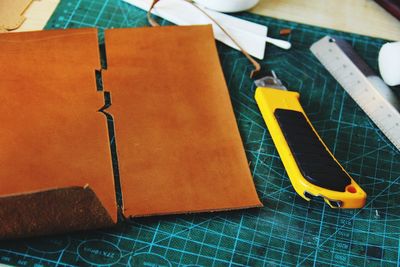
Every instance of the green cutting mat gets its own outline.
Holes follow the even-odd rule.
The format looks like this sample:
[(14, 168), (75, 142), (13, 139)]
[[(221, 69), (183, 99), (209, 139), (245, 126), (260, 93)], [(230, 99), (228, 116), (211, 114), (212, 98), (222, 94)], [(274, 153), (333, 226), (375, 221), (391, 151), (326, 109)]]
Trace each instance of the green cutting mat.
[[(372, 67), (377, 68), (376, 61), (378, 50), (384, 41), (243, 13), (240, 17), (269, 26), (271, 36), (277, 36), (278, 29), (290, 27), (294, 29), (290, 37), (293, 47), (289, 52), (268, 45), (266, 57), (262, 64), (265, 69), (274, 69), (280, 78), (286, 82), (289, 88), (300, 91), (302, 103), (314, 126), (341, 163), (368, 193), (367, 205), (361, 210), (333, 210), (319, 200), (310, 203), (303, 200), (294, 192), (253, 98), (255, 88), (248, 76), (251, 67), (248, 62), (239, 52), (218, 44), (222, 64), (231, 95), (242, 136), (258, 193), (264, 204), (265, 208), (207, 214), (169, 216), (134, 220), (111, 229), (77, 233), (55, 237), (16, 241), (7, 241), (0, 243), (0, 262), (21, 266), (81, 266), (94, 265), (141, 266), (278, 266), (282, 265), (319, 266), (400, 266), (400, 154), (312, 55), (309, 50), (310, 44), (327, 34), (341, 36), (350, 41)], [(144, 12), (118, 0), (101, 1), (91, 0), (62, 1), (46, 28), (98, 27), (102, 28), (141, 26), (147, 25)]]

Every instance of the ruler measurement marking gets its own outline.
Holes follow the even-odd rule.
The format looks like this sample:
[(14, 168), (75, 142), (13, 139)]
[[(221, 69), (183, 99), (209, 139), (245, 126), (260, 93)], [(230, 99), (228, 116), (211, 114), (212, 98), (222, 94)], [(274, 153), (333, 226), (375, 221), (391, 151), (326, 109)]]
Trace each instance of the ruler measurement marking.
[(389, 92), (380, 89), (374, 85), (376, 77), (366, 77), (364, 73), (360, 70), (335, 42), (329, 42), (330, 37), (325, 37), (312, 46), (311, 50), (317, 58), (352, 98), (370, 118), (380, 129), (393, 144), (400, 150), (400, 114), (387, 98), (391, 97)]

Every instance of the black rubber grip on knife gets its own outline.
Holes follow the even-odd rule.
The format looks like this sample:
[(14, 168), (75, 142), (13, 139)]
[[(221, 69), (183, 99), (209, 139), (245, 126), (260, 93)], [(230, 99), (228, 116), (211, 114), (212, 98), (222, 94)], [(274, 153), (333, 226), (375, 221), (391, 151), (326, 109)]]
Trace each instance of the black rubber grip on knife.
[(347, 186), (351, 184), (351, 180), (347, 174), (343, 170), (340, 166), (329, 153), (314, 131), (302, 112), (283, 109), (276, 109), (274, 114), (282, 131), (287, 143), (302, 174), (307, 181), (320, 187), (336, 191), (344, 192)]

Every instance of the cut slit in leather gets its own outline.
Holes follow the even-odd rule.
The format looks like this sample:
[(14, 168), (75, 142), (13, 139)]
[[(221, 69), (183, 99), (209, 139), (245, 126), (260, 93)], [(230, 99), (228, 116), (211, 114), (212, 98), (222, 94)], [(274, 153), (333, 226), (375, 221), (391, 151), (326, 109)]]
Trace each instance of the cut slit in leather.
[[(0, 35), (0, 103), (0, 120), (2, 124), (0, 135), (0, 216), (3, 224), (0, 228), (0, 238), (13, 238), (111, 226), (117, 222), (117, 208), (106, 118), (98, 110), (109, 113), (114, 120), (125, 217), (233, 209), (260, 206), (244, 152), (216, 51), (210, 26), (124, 29), (106, 30), (107, 71), (103, 69), (104, 91), (110, 91), (112, 106), (104, 110), (104, 92), (96, 92), (95, 70), (100, 68), (97, 30), (90, 29), (59, 30)], [(163, 42), (156, 41), (161, 37)], [(15, 219), (17, 213), (20, 220)]]
[[(95, 70), (100, 68), (97, 29), (73, 29), (38, 32), (10, 33), (0, 35), (0, 104), (0, 119), (2, 127), (0, 134), (0, 200), (1, 227), (0, 238), (11, 238), (70, 231), (113, 225), (117, 219), (117, 208), (115, 199), (114, 182), (109, 151), (107, 124), (103, 114), (96, 111), (105, 104), (103, 94), (96, 91)], [(83, 190), (86, 185), (94, 192)], [(15, 221), (15, 214), (19, 214), (19, 219)], [(11, 227), (14, 231), (3, 231)], [(81, 188), (82, 190), (73, 190), (69, 188)]]

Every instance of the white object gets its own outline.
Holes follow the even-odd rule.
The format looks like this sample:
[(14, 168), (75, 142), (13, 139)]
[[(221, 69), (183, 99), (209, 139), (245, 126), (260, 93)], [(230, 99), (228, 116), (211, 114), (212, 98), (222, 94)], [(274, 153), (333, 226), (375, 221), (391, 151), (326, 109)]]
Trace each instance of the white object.
[(33, 1), (24, 12), (23, 15), (26, 19), (25, 20), (20, 27), (11, 32), (19, 32), (30, 31), (41, 30), (43, 29), (53, 13), (60, 1), (61, 0), (43, 0), (39, 1)]
[(383, 45), (379, 53), (378, 59), (379, 69), (382, 77), (386, 84), (393, 86), (400, 85), (400, 42), (394, 42), (392, 43), (387, 43)]
[(384, 82), (377, 76), (368, 71), (369, 74), (364, 74), (348, 56), (348, 50), (347, 54), (338, 46), (336, 42), (332, 42), (332, 37), (326, 36), (312, 45), (310, 49), (322, 64), (340, 84), (345, 90), (379, 128), (383, 133), (395, 146), (400, 151), (400, 103), (396, 96)]
[(209, 9), (221, 12), (229, 13), (234, 12), (238, 12), (247, 10), (255, 6), (259, 1), (260, 0), (195, 0), (195, 2)]
[(273, 38), (265, 36), (265, 41), (276, 46), (286, 50), (291, 48), (291, 43), (287, 41)]
[[(274, 44), (284, 48), (290, 47), (290, 43), (282, 40), (278, 40), (268, 37), (267, 36), (267, 27), (259, 24), (240, 19), (221, 13), (200, 7), (224, 28), (239, 44), (239, 45), (251, 55), (259, 59), (263, 59), (266, 45), (265, 42), (274, 42)], [(225, 33), (209, 18), (206, 15), (186, 1), (178, 0), (164, 0), (157, 3), (157, 4), (151, 12), (177, 25), (195, 25), (212, 24), (214, 35), (216, 39), (235, 49), (240, 50)], [(123, 0), (126, 2), (136, 6), (146, 11), (148, 11), (153, 0)]]

